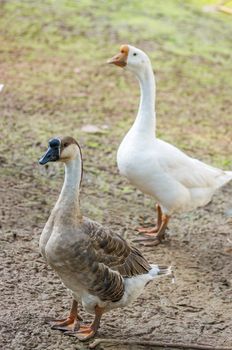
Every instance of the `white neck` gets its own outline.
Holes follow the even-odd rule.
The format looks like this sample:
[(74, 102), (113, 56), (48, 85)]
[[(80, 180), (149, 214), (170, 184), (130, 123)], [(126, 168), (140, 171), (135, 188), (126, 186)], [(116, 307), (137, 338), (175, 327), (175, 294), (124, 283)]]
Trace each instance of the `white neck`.
[(57, 205), (62, 205), (62, 207), (67, 207), (67, 209), (73, 212), (73, 210), (78, 212), (79, 215), (80, 213), (79, 198), (80, 184), (82, 175), (82, 160), (80, 154), (78, 156), (71, 160), (65, 163), (65, 178), (61, 193), (57, 202)]
[(140, 85), (140, 94), (141, 92), (140, 103), (138, 113), (135, 121), (133, 127), (134, 128), (147, 133), (152, 133), (153, 137), (154, 135), (156, 126), (155, 103), (155, 78), (153, 72), (152, 67), (150, 63), (148, 63), (143, 71), (138, 71), (135, 73)]

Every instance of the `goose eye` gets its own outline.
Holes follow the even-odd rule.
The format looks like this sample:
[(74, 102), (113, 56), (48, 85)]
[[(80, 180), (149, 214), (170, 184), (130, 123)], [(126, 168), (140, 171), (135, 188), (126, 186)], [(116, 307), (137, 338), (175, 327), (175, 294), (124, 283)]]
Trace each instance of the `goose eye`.
[(133, 56), (137, 56), (137, 53), (133, 53)]
[(65, 143), (63, 144), (64, 148), (68, 146), (68, 143)]

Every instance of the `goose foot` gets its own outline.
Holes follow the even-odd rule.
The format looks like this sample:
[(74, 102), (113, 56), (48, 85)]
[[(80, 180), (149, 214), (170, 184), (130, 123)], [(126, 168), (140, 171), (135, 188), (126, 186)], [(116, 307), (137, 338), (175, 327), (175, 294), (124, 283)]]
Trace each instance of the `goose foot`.
[(93, 338), (97, 331), (97, 328), (96, 330), (92, 328), (92, 325), (88, 325), (90, 326), (80, 326), (79, 330), (75, 332), (72, 331), (68, 331), (64, 333), (65, 335), (72, 336), (77, 338), (81, 341), (85, 341), (91, 338)]
[(149, 247), (155, 246), (161, 243), (162, 241), (165, 237), (165, 231), (166, 231), (169, 219), (169, 216), (165, 215), (162, 215), (161, 224), (159, 228), (158, 232), (151, 232), (150, 230), (150, 234), (146, 234), (146, 235), (147, 236), (134, 239), (133, 242), (139, 243), (144, 246)]
[(137, 230), (139, 233), (140, 234), (145, 234), (147, 236), (153, 236), (155, 232), (156, 234), (159, 230), (159, 229), (157, 225), (154, 227), (149, 228), (147, 227), (141, 227), (137, 228)]
[(75, 319), (71, 317), (66, 318), (68, 319), (54, 320), (49, 322), (50, 326), (51, 324), (51, 329), (59, 330), (64, 331), (77, 331), (80, 327), (80, 323), (78, 319)]
[(160, 228), (162, 224), (162, 212), (161, 208), (159, 204), (156, 204), (157, 218), (157, 222), (155, 226), (150, 228), (146, 228), (142, 227), (137, 228), (137, 231), (141, 234), (145, 234), (147, 236), (154, 236), (154, 233), (158, 233)]
[(80, 321), (83, 319), (78, 315), (77, 310), (77, 303), (74, 299), (73, 301), (69, 316), (65, 319), (63, 319), (49, 320), (48, 322), (51, 326), (52, 330), (53, 329), (64, 331), (77, 331), (80, 327)]
[(99, 307), (100, 306), (96, 306), (95, 309), (95, 317), (93, 323), (90, 325), (81, 325), (77, 331), (68, 331), (63, 334), (75, 337), (76, 337), (81, 341), (85, 341), (91, 338), (93, 338), (97, 331), (100, 325), (100, 322), (104, 309)]

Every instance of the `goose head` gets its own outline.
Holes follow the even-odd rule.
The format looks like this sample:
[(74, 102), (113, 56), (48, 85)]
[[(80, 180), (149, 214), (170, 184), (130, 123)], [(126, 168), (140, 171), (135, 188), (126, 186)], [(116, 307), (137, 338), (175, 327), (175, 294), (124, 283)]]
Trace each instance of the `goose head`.
[(49, 143), (48, 148), (46, 152), (41, 158), (39, 161), (40, 164), (43, 165), (49, 162), (62, 161), (60, 162), (68, 163), (69, 161), (79, 157), (81, 158), (81, 154), (80, 147), (77, 142), (74, 138), (67, 136), (69, 137), (57, 138), (59, 137), (49, 140)]
[(122, 45), (120, 48), (120, 52), (116, 55), (114, 56), (110, 59), (108, 61), (109, 64), (113, 64), (120, 67), (125, 68), (131, 71), (137, 75), (145, 70), (147, 66), (151, 64), (150, 61), (149, 57), (141, 50), (133, 46), (129, 45)]

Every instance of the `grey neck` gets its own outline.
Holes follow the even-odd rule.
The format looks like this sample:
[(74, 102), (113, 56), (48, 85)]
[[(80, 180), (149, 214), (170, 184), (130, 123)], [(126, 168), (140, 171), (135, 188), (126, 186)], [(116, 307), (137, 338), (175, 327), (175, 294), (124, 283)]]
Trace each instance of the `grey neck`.
[(80, 186), (82, 174), (82, 162), (81, 157), (80, 155), (75, 158), (65, 163), (65, 178), (61, 193), (58, 200), (57, 205), (62, 205), (62, 207), (67, 207), (70, 211), (74, 210), (80, 213), (79, 196)]

